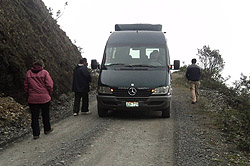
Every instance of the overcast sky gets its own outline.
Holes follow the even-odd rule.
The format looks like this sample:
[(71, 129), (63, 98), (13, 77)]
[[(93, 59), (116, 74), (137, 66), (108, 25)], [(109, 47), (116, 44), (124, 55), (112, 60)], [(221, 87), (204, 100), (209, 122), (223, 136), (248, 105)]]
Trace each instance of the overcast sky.
[[(89, 63), (91, 59), (96, 59), (100, 62), (102, 58), (105, 45), (111, 31), (114, 31), (114, 25), (118, 23), (122, 24), (131, 23), (141, 23), (162, 24), (167, 39), (171, 57), (171, 61), (177, 59), (189, 66), (192, 58), (198, 58), (197, 53), (197, 49), (201, 49), (205, 45), (209, 45), (211, 49), (218, 49), (225, 62), (225, 68), (223, 74), (224, 79), (229, 75), (233, 78), (229, 81), (239, 80), (241, 72), (245, 75), (250, 75), (250, 49), (249, 45), (250, 35), (250, 0), (43, 0), (46, 6), (52, 8), (55, 16), (57, 11), (61, 10), (64, 14), (58, 19), (58, 23), (67, 34), (73, 42), (76, 41), (76, 45), (82, 47), (84, 52), (82, 56), (88, 58)], [(64, 7), (66, 1), (68, 5)]]

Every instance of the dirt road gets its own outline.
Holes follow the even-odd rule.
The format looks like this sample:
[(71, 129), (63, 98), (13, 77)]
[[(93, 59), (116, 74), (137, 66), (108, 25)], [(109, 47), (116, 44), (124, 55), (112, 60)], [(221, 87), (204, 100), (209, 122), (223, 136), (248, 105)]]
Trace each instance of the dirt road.
[(174, 161), (174, 121), (172, 118), (168, 119), (163, 119), (160, 112), (120, 112), (112, 114), (112, 116), (108, 118), (99, 118), (96, 112), (96, 100), (90, 103), (90, 109), (93, 113), (90, 115), (80, 115), (76, 117), (72, 116), (54, 124), (54, 131), (49, 135), (41, 134), (40, 139), (36, 140), (32, 139), (31, 135), (25, 137), (2, 151), (1, 154), (0, 165), (88, 165), (98, 166), (113, 165), (173, 165)]
[(202, 127), (196, 123), (197, 119), (192, 112), (194, 106), (190, 104), (190, 97), (188, 89), (184, 89), (176, 87), (174, 90), (171, 112), (171, 118), (167, 119), (161, 118), (161, 112), (114, 112), (110, 117), (104, 118), (99, 118), (97, 114), (96, 103), (95, 97), (90, 103), (90, 109), (93, 114), (87, 115), (71, 116), (54, 124), (54, 131), (48, 135), (41, 134), (39, 139), (33, 140), (31, 135), (28, 135), (0, 150), (0, 165), (4, 166), (8, 165), (13, 166), (49, 165), (98, 166), (154, 166), (193, 165), (191, 166), (217, 165), (213, 161), (214, 154), (210, 148), (208, 148)]

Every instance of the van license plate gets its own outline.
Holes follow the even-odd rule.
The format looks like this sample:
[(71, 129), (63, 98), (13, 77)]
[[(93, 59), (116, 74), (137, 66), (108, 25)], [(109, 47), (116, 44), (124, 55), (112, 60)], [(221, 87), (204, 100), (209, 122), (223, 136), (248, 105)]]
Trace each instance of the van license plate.
[(126, 102), (126, 107), (139, 107), (139, 103), (137, 102)]

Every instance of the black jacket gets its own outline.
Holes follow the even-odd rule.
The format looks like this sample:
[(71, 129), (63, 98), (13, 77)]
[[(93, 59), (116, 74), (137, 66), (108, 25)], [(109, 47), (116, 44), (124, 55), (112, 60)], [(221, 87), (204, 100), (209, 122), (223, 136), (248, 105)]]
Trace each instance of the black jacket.
[(91, 77), (86, 66), (81, 65), (83, 64), (78, 64), (74, 69), (73, 74), (73, 78), (72, 91), (75, 92), (89, 92), (89, 84), (91, 81)]
[(186, 73), (186, 78), (191, 81), (199, 81), (201, 77), (201, 74), (200, 67), (194, 64), (193, 64), (189, 66), (188, 67)]

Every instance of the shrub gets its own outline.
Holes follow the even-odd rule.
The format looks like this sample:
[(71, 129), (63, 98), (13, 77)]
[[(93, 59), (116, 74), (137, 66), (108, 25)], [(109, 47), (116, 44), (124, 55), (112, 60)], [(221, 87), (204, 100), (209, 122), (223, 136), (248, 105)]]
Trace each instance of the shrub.
[[(250, 96), (246, 89), (242, 90), (241, 86), (239, 86), (239, 81), (238, 83), (236, 87), (237, 88), (228, 88), (223, 81), (216, 80), (212, 78), (208, 78), (204, 79), (204, 77), (203, 77), (201, 85), (203, 89), (211, 89), (216, 90), (220, 93), (222, 93), (229, 108), (230, 109), (226, 108), (224, 110), (219, 112), (221, 120), (223, 124), (223, 130), (230, 135), (230, 136), (240, 149), (245, 151), (250, 152), (250, 140), (249, 136), (250, 134), (249, 130), (250, 126), (250, 102), (249, 100)], [(241, 83), (244, 82), (243, 80)]]

